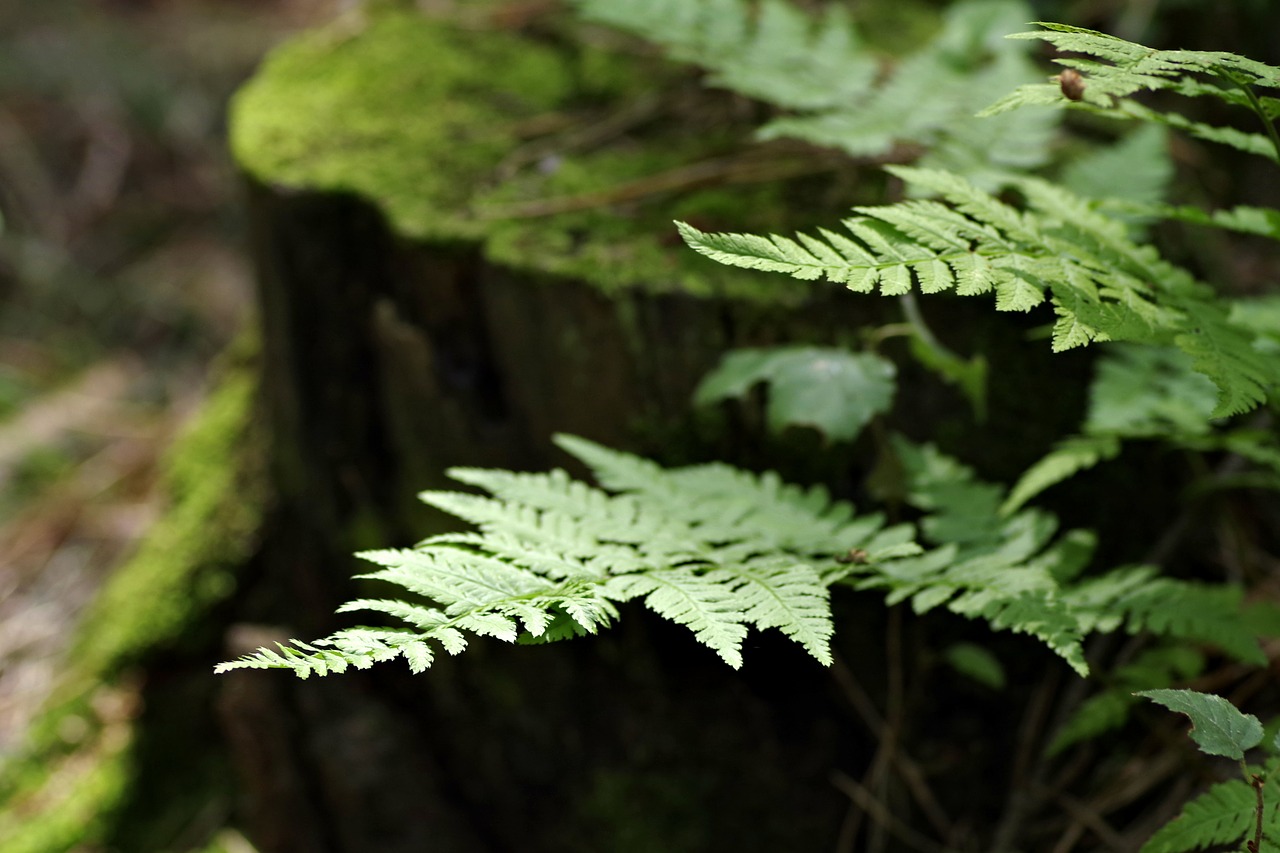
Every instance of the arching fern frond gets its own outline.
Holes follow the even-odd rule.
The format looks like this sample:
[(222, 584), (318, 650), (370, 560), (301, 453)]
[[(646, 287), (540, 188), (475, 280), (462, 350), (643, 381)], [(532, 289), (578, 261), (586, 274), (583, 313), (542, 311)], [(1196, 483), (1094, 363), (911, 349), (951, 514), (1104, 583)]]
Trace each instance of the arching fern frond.
[[(1044, 30), (1010, 35), (1010, 39), (1036, 39), (1048, 42), (1061, 51), (1089, 56), (1054, 59), (1080, 77), (1070, 96), (1065, 94), (1062, 85), (1042, 84), (1025, 85), (985, 109), (982, 115), (998, 115), (1022, 106), (1070, 106), (1101, 111), (1111, 115), (1164, 123), (1206, 140), (1227, 145), (1280, 162), (1280, 143), (1273, 122), (1280, 114), (1275, 97), (1259, 97), (1253, 88), (1280, 88), (1280, 68), (1223, 51), (1156, 50), (1095, 31), (1060, 24), (1040, 22)], [(1242, 132), (1236, 129), (1197, 122), (1177, 113), (1164, 113), (1128, 99), (1143, 90), (1170, 90), (1187, 97), (1211, 97), (1253, 111), (1264, 124), (1264, 134)]]
[(909, 525), (886, 529), (881, 515), (856, 517), (850, 504), (832, 501), (824, 490), (785, 485), (775, 474), (755, 475), (718, 464), (671, 469), (576, 438), (560, 436), (558, 443), (593, 468), (609, 492), (577, 482), (560, 470), (540, 475), (463, 468), (450, 472), (458, 480), (485, 489), (491, 496), (445, 492), (424, 492), (425, 501), (475, 525), (478, 531), (434, 536), (413, 549), (368, 552), (360, 555), (383, 568), (362, 577), (391, 584), (412, 594), (418, 600), (362, 599), (343, 605), (341, 611), (375, 611), (408, 624), (409, 629), (361, 628), (337, 632), (324, 640), (257, 652), (217, 668), (287, 668), (304, 677), (404, 656), (416, 672), (429, 667), (437, 646), (452, 654), (465, 649), (470, 634), (507, 640), (594, 632), (617, 617), (616, 603), (639, 598), (660, 615), (691, 628), (697, 638), (735, 668), (742, 664), (741, 645), (750, 627), (779, 629), (824, 664), (830, 662), (831, 618), (826, 575), (837, 556), (858, 548), (873, 564), (918, 552)]
[(861, 215), (843, 222), (848, 235), (822, 230), (819, 237), (704, 233), (688, 225), (676, 223), (685, 242), (701, 254), (728, 265), (779, 272), (809, 280), (823, 278), (844, 284), (856, 292), (898, 296), (917, 287), (923, 294), (951, 290), (961, 295), (994, 294), (997, 311), (1027, 311), (1049, 300), (1058, 318), (1052, 334), (1055, 352), (1105, 339), (1174, 345), (1191, 355), (1196, 370), (1208, 376), (1220, 391), (1214, 417), (1235, 414), (1258, 406), (1280, 373), (1274, 361), (1254, 347), (1254, 332), (1232, 322), (1210, 288), (1161, 258), (1153, 248), (1132, 243), (1124, 223), (1100, 213), (1095, 204), (1047, 182), (1025, 177), (1007, 181), (1025, 199), (1025, 208), (1014, 207), (951, 173), (895, 166), (890, 170), (910, 185), (941, 196), (948, 204), (923, 199), (885, 206), (854, 208)]
[(1029, 634), (1044, 642), (1082, 675), (1088, 672), (1080, 642), (1090, 629), (1064, 597), (1064, 586), (1082, 570), (1093, 554), (1094, 538), (1085, 531), (1071, 531), (1055, 538), (1059, 524), (1051, 514), (1029, 509), (1005, 520), (995, 512), (1004, 497), (1004, 488), (978, 479), (972, 470), (928, 445), (917, 445), (898, 437), (893, 446), (906, 478), (905, 501), (926, 513), (919, 525), (926, 540), (941, 546), (922, 555), (880, 566), (854, 567), (849, 582), (859, 589), (885, 589), (890, 603), (908, 601), (918, 614), (940, 607), (966, 617), (985, 619), (993, 628)]

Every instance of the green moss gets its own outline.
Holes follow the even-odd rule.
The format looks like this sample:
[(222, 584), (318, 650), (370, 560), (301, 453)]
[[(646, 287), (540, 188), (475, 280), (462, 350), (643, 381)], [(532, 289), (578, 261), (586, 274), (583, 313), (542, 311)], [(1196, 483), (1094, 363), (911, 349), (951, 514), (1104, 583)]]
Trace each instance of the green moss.
[(175, 642), (190, 622), (210, 605), (225, 598), (234, 587), (233, 572), (251, 557), (267, 499), (261, 446), (252, 421), (253, 400), (257, 386), (256, 370), (243, 364), (229, 372), (205, 403), (200, 416), (168, 452), (165, 485), (172, 505), (143, 542), (133, 557), (112, 576), (83, 622), (72, 659), (92, 673), (110, 672), (132, 662), (143, 652)]
[[(515, 129), (522, 119), (556, 113), (572, 127), (609, 117), (637, 95), (672, 85), (672, 69), (612, 55), (588, 43), (558, 49), (500, 32), (464, 31), (417, 15), (397, 12), (381, 14), (359, 32), (330, 29), (306, 34), (278, 50), (237, 97), (232, 116), (232, 147), (241, 165), (260, 181), (294, 188), (359, 194), (377, 204), (399, 236), (427, 242), (473, 241), (484, 246), (489, 260), (523, 272), (581, 279), (609, 291), (634, 286), (657, 292), (679, 291), (701, 296), (719, 294), (784, 303), (800, 300), (813, 286), (786, 277), (749, 273), (706, 262), (678, 242), (671, 220), (686, 217), (722, 229), (778, 228), (788, 226), (782, 188), (774, 184), (644, 192), (626, 202), (611, 198), (618, 188), (740, 149), (751, 127), (669, 116), (587, 147), (556, 150), (552, 133), (549, 153), (513, 173), (502, 163), (525, 143)], [(554, 215), (526, 215), (523, 203), (566, 198), (588, 199), (582, 210)], [(591, 115), (572, 112), (586, 105)]]
[[(353, 192), (377, 201), (400, 233), (410, 237), (445, 240), (480, 237), (485, 227), (468, 215), (467, 206), (475, 187), (489, 180), (495, 166), (517, 143), (513, 122), (555, 108), (571, 93), (572, 76), (564, 61), (549, 49), (500, 33), (478, 34), (435, 23), (413, 13), (378, 14), (357, 34), (335, 27), (306, 34), (273, 52), (256, 77), (240, 91), (232, 107), (231, 146), (241, 166), (264, 182), (308, 189)], [(513, 82), (508, 88), (492, 81), (495, 73)]]
[(0, 765), (0, 850), (59, 853), (103, 840), (133, 784), (135, 752), (134, 720), (137, 690), (121, 673), (148, 651), (173, 646), (209, 606), (225, 597), (234, 586), (233, 572), (251, 557), (267, 502), (262, 445), (253, 420), (253, 401), (257, 386), (254, 347), (243, 341), (231, 354), (224, 377), (199, 414), (166, 456), (164, 485), (172, 504), (132, 557), (114, 573), (79, 626), (67, 668), (54, 699), (27, 732), (28, 749)]
[(127, 726), (112, 725), (103, 728), (92, 745), (43, 763), (40, 784), (25, 787), (6, 798), (5, 807), (0, 812), (0, 848), (9, 853), (56, 853), (83, 849), (106, 834), (110, 814), (121, 804), (130, 776), (130, 734)]
[[(711, 264), (679, 243), (672, 219), (722, 223), (727, 227), (748, 229), (756, 211), (774, 215), (766, 227), (776, 228), (784, 206), (781, 186), (771, 183), (718, 188), (693, 192), (663, 191), (655, 184), (652, 194), (644, 195), (644, 186), (655, 178), (706, 159), (708, 151), (731, 150), (736, 133), (693, 139), (675, 128), (645, 141), (645, 146), (622, 145), (586, 155), (559, 157), (547, 170), (526, 172), (476, 200), (480, 211), (519, 208), (521, 201), (602, 199), (579, 210), (555, 215), (494, 219), (485, 248), (488, 260), (514, 268), (589, 281), (607, 292), (635, 286), (650, 292), (682, 292), (697, 296), (722, 295), (743, 298), (766, 298), (775, 302), (804, 298), (813, 286), (785, 276), (750, 274), (722, 265)], [(640, 195), (634, 200), (611, 203), (603, 200), (633, 187)]]

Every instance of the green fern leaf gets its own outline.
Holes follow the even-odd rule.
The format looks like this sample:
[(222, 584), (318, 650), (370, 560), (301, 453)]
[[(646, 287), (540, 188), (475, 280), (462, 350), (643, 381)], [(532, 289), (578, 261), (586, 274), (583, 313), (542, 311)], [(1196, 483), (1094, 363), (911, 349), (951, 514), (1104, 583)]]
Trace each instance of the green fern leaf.
[(739, 604), (745, 607), (745, 617), (759, 629), (777, 628), (802, 646), (823, 665), (830, 665), (832, 661), (829, 645), (834, 628), (828, 614), (828, 591), (826, 585), (810, 565), (783, 560), (760, 559), (725, 569), (740, 584), (735, 590)]
[(851, 504), (832, 500), (824, 486), (805, 488), (783, 482), (776, 473), (753, 474), (719, 463), (666, 470), (649, 460), (615, 451), (573, 436), (557, 435), (555, 442), (589, 466), (604, 487), (674, 512), (678, 506), (682, 520), (698, 532), (698, 536), (712, 542), (756, 543), (761, 554), (787, 551), (803, 555), (839, 555), (851, 548), (869, 548), (884, 525), (883, 515), (871, 514), (855, 517)]
[(1165, 199), (1173, 173), (1173, 164), (1167, 152), (1168, 133), (1158, 125), (1144, 125), (1125, 136), (1116, 143), (1089, 153), (1070, 163), (1062, 173), (1061, 182), (1064, 187), (1079, 196), (1094, 199), (1118, 199), (1138, 205), (1157, 205)]
[(1118, 200), (1106, 202), (1105, 208), (1121, 215), (1148, 218), (1160, 218), (1225, 229), (1280, 240), (1280, 210), (1249, 206), (1239, 206), (1217, 211), (1209, 211), (1193, 206), (1179, 206), (1155, 204), (1146, 204), (1136, 201)]
[(968, 618), (985, 620), (995, 629), (1030, 634), (1045, 643), (1082, 675), (1088, 672), (1081, 646), (1083, 637), (1078, 621), (1070, 610), (1058, 597), (1057, 584), (1042, 567), (1026, 565), (994, 553), (961, 560), (955, 545), (948, 545), (915, 558), (908, 558), (861, 572), (862, 576), (851, 583), (857, 589), (885, 589), (890, 604), (909, 600), (915, 613), (923, 613), (941, 607)]
[(711, 83), (787, 108), (813, 110), (844, 105), (863, 97), (878, 75), (876, 56), (863, 48), (843, 9), (832, 7), (817, 21), (788, 3), (772, 0), (763, 1), (752, 25), (752, 5), (741, 0), (573, 0), (583, 18), (632, 33), (664, 47), (677, 59), (705, 65), (711, 72)]
[(1113, 435), (1125, 438), (1148, 438), (1174, 435), (1193, 436), (1207, 434), (1216, 404), (1216, 393), (1212, 384), (1202, 375), (1194, 372), (1191, 358), (1175, 348), (1116, 344), (1105, 347), (1089, 390), (1089, 402), (1083, 430), (1087, 436)]
[(1134, 634), (1144, 631), (1211, 644), (1244, 662), (1262, 665), (1266, 660), (1254, 632), (1242, 617), (1242, 590), (1234, 585), (1212, 585), (1156, 576), (1156, 570), (1150, 565), (1117, 569), (1101, 576), (1084, 581), (1066, 591), (1063, 596), (1080, 618), (1084, 630), (1109, 632), (1121, 627)]
[[(1140, 853), (1179, 853), (1237, 843), (1254, 830), (1256, 802), (1256, 794), (1250, 785), (1242, 780), (1235, 779), (1215, 785), (1186, 805), (1180, 815), (1163, 827), (1140, 848)], [(1270, 832), (1274, 833), (1276, 821), (1270, 818)]]
[(733, 595), (725, 573), (698, 574), (686, 569), (671, 569), (617, 576), (606, 586), (607, 594), (621, 601), (643, 596), (648, 607), (666, 618), (689, 627), (697, 639), (717, 652), (724, 661), (736, 669), (742, 666), (740, 646), (747, 633), (747, 627), (744, 623), (742, 609)]
[(837, 575), (821, 571), (852, 549), (863, 549), (880, 564), (919, 553), (909, 527), (886, 528), (880, 515), (856, 517), (850, 504), (832, 501), (824, 489), (785, 485), (776, 474), (755, 475), (720, 464), (671, 469), (573, 437), (559, 436), (557, 442), (595, 469), (606, 491), (573, 480), (561, 470), (539, 475), (466, 468), (451, 471), (455, 478), (488, 491), (490, 496), (444, 492), (423, 492), (422, 499), (475, 525), (479, 530), (432, 537), (412, 549), (368, 552), (360, 555), (382, 567), (363, 577), (397, 586), (423, 601), (365, 597), (345, 604), (340, 612), (371, 611), (407, 624), (408, 629), (354, 628), (312, 643), (297, 642), (220, 665), (219, 672), (242, 667), (286, 668), (303, 677), (403, 657), (415, 672), (430, 667), (436, 646), (453, 655), (465, 649), (470, 635), (533, 643), (593, 632), (617, 619), (616, 602), (640, 598), (660, 615), (689, 627), (697, 638), (735, 667), (742, 665), (741, 644), (750, 628), (777, 628), (824, 664), (830, 663), (831, 616), (827, 588)]
[(763, 0), (754, 16), (748, 0), (575, 0), (575, 5), (585, 18), (627, 31), (663, 46), (674, 58), (705, 66), (711, 83), (792, 110), (794, 114), (769, 122), (758, 134), (763, 139), (786, 137), (835, 148), (858, 157), (880, 157), (902, 142), (929, 148), (926, 160), (930, 166), (958, 170), (991, 184), (984, 176), (1008, 168), (1034, 168), (1046, 162), (1058, 120), (1053, 111), (1009, 115), (981, 123), (973, 117), (977, 109), (1001, 93), (1033, 79), (1036, 73), (1023, 47), (1000, 38), (1028, 18), (1025, 4), (1011, 0), (969, 0), (949, 8), (937, 38), (889, 69), (863, 43), (840, 6), (832, 6), (816, 18), (781, 0)]
[(995, 290), (997, 310), (1029, 310), (1049, 296), (1059, 317), (1053, 343), (1059, 350), (1099, 339), (1132, 340), (1150, 344), (1173, 344), (1191, 357), (1194, 369), (1211, 379), (1219, 391), (1212, 417), (1241, 413), (1260, 404), (1280, 377), (1280, 365), (1257, 347), (1254, 332), (1230, 319), (1210, 289), (1161, 259), (1153, 249), (1132, 243), (1125, 223), (1102, 214), (1096, 205), (1055, 185), (1029, 178), (1009, 181), (1026, 199), (1026, 210), (1016, 209), (954, 174), (896, 166), (889, 170), (916, 188), (941, 195), (951, 206), (917, 202), (856, 209), (863, 216), (844, 222), (851, 237), (822, 233), (829, 248), (816, 250), (817, 238), (806, 238), (804, 244), (785, 237), (705, 233), (678, 222), (681, 238), (698, 252), (727, 265), (782, 272), (804, 279), (826, 278), (862, 292), (900, 293), (914, 281), (921, 291), (935, 292), (944, 280), (935, 273), (939, 262), (951, 267), (956, 293), (970, 296)]

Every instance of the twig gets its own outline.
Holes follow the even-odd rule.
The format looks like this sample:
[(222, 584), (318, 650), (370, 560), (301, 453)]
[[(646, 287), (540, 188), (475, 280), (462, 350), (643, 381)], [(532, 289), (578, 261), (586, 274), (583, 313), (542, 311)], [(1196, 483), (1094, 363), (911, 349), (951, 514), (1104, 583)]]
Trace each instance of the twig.
[(1017, 734), (1017, 747), (1005, 809), (993, 835), (992, 849), (998, 853), (1011, 849), (1027, 817), (1039, 800), (1037, 793), (1042, 787), (1042, 781), (1046, 768), (1043, 761), (1032, 770), (1033, 757), (1042, 751), (1043, 735), (1059, 677), (1056, 667), (1042, 679), (1025, 712)]
[(1100, 841), (1112, 850), (1124, 851), (1129, 849), (1124, 838), (1109, 825), (1095, 809), (1073, 797), (1064, 793), (1058, 795), (1055, 800), (1074, 820), (1076, 824), (1086, 827), (1095, 834)]
[[(864, 777), (864, 783), (871, 789), (877, 791), (882, 799), (888, 797), (887, 772), (894, 762), (903, 725), (904, 697), (902, 643), (902, 610), (898, 606), (889, 609), (889, 617), (885, 632), (886, 642), (887, 689), (884, 730), (871, 765)], [(878, 820), (868, 833), (867, 853), (881, 853), (886, 843), (886, 825)]]
[(834, 786), (849, 797), (859, 808), (887, 832), (912, 849), (928, 853), (947, 853), (947, 848), (933, 841), (900, 821), (860, 783), (837, 770), (831, 774), (831, 781)]
[(1255, 817), (1256, 821), (1254, 838), (1246, 845), (1251, 853), (1259, 853), (1263, 834), (1264, 808), (1263, 786), (1264, 782), (1261, 776), (1257, 774), (1250, 774), (1251, 784), (1255, 791), (1256, 799)]
[(625, 182), (597, 191), (524, 203), (492, 205), (480, 210), (479, 215), (487, 219), (527, 219), (592, 209), (636, 201), (662, 194), (728, 184), (773, 182), (831, 170), (837, 162), (833, 157), (811, 156), (792, 159), (765, 159), (758, 156), (735, 156), (710, 159)]
[[(931, 789), (921, 768), (909, 755), (899, 749), (893, 752), (894, 767), (935, 832), (942, 838), (949, 839), (953, 832), (953, 824)], [(837, 684), (867, 727), (878, 740), (884, 737), (885, 722), (864, 689), (846, 663), (839, 656), (835, 656), (832, 669)]]
[(598, 121), (550, 136), (544, 136), (540, 133), (545, 126), (558, 131), (565, 127), (574, 127), (576, 123), (570, 115), (554, 114), (541, 116), (532, 131), (541, 137), (518, 147), (500, 162), (494, 172), (499, 178), (508, 178), (524, 167), (548, 157), (592, 149), (627, 132), (653, 119), (665, 105), (657, 96), (650, 95), (636, 100)]

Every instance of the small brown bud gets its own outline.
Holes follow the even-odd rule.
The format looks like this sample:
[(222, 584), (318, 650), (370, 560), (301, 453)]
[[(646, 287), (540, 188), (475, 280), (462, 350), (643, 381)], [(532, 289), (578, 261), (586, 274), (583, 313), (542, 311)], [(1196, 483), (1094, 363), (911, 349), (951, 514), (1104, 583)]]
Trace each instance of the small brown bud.
[(1067, 98), (1073, 101), (1078, 101), (1082, 99), (1085, 87), (1085, 78), (1075, 69), (1068, 68), (1059, 74), (1058, 78), (1062, 94)]

